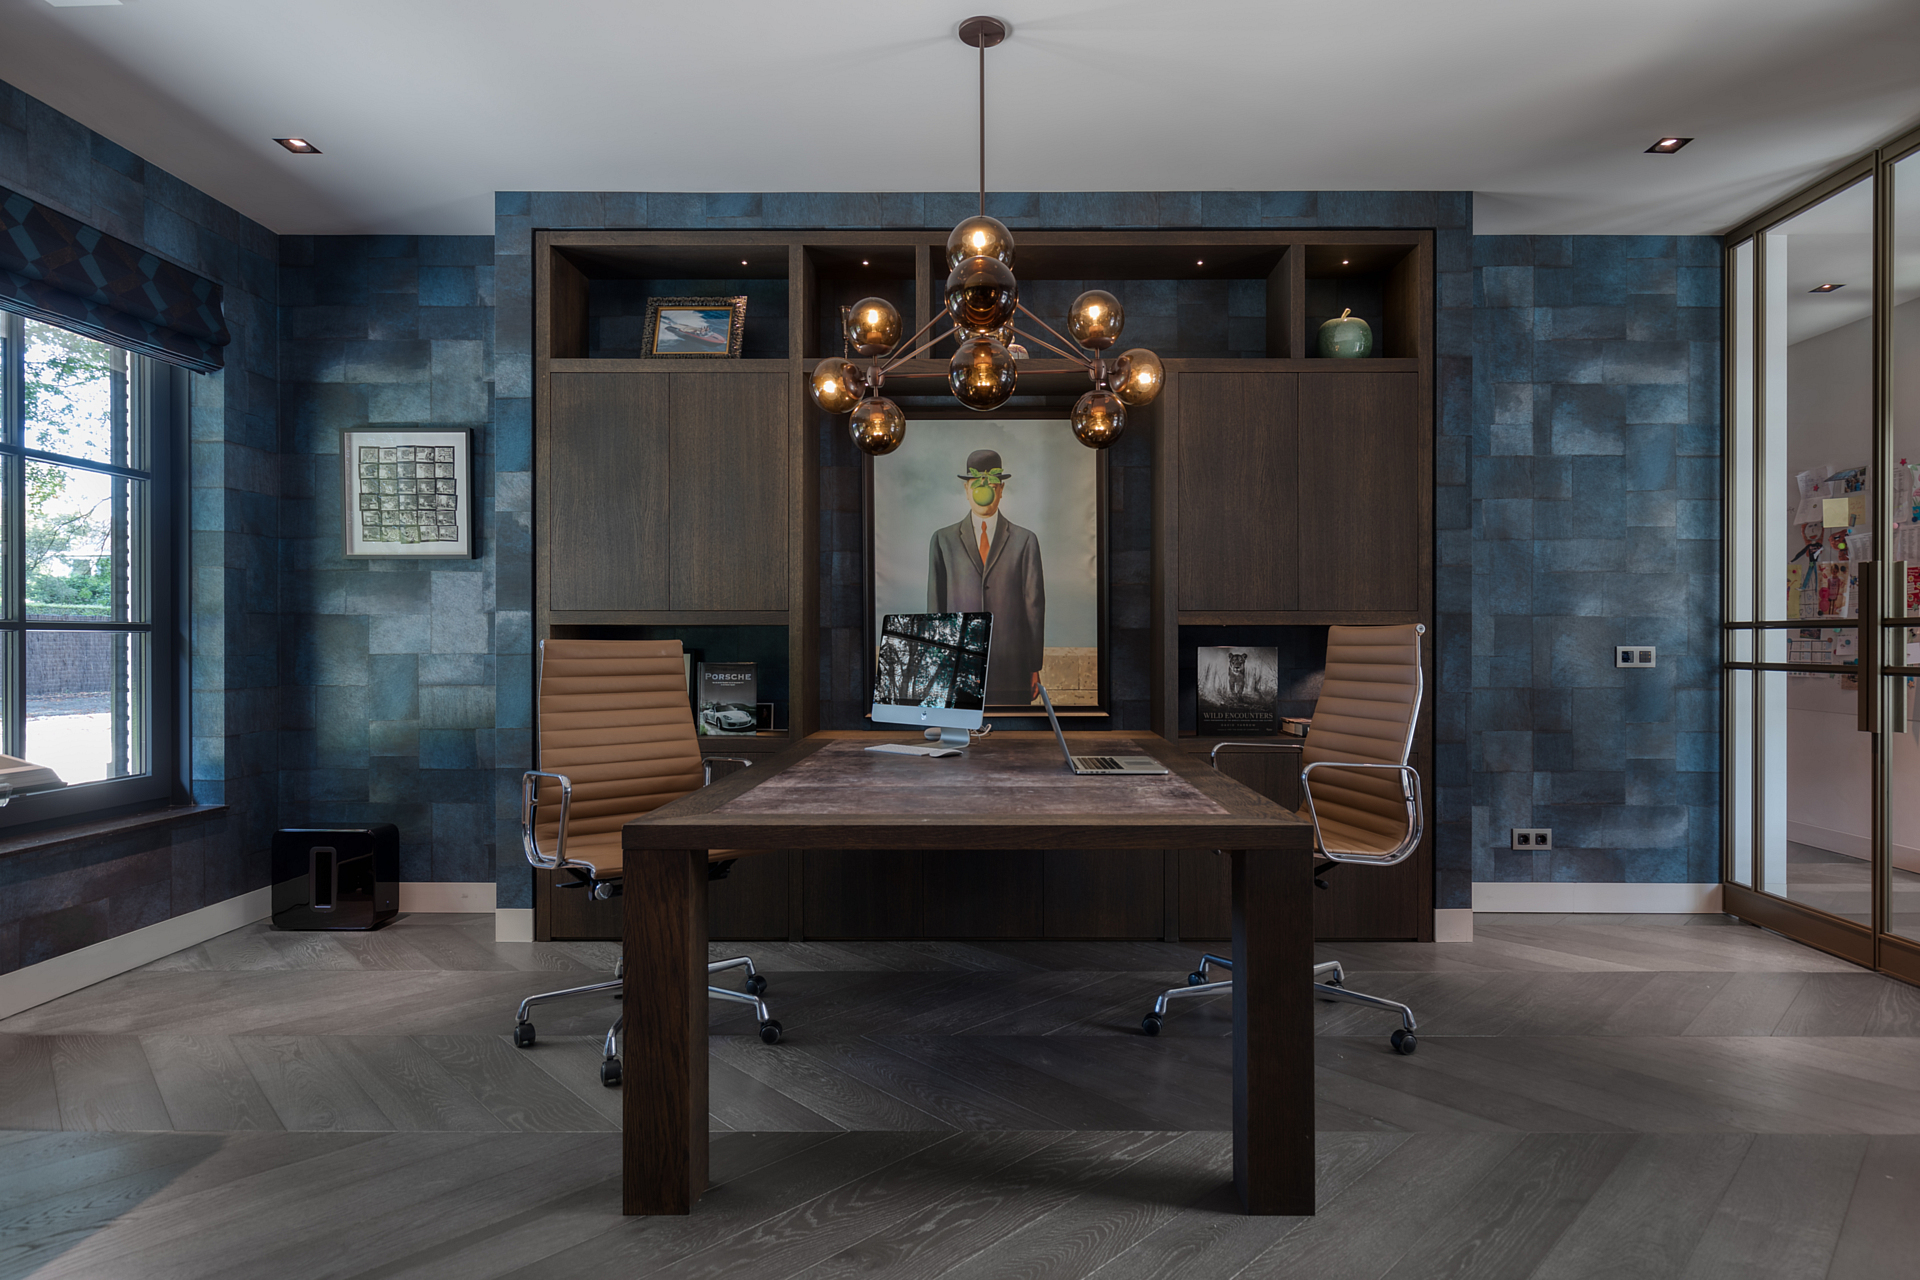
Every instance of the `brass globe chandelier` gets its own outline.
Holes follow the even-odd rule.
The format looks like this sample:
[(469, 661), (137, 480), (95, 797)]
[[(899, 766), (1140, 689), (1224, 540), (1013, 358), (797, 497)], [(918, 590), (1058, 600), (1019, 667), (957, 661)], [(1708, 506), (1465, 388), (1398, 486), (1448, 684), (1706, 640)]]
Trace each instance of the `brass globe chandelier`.
[[(1015, 394), (1018, 368), (1010, 347), (1018, 337), (1083, 366), (1093, 386), (1075, 404), (1069, 416), (1076, 439), (1092, 449), (1107, 448), (1124, 433), (1127, 408), (1148, 405), (1158, 396), (1165, 377), (1160, 358), (1144, 348), (1128, 349), (1109, 362), (1105, 354), (1119, 340), (1125, 321), (1123, 305), (1111, 293), (1096, 289), (1081, 293), (1069, 308), (1066, 338), (1019, 302), (1019, 283), (1014, 273), (1015, 241), (1007, 227), (985, 212), (985, 50), (1004, 41), (1009, 29), (1000, 19), (980, 15), (960, 24), (960, 40), (979, 51), (980, 157), (979, 212), (955, 225), (946, 242), (945, 310), (905, 341), (900, 311), (883, 297), (866, 297), (848, 309), (844, 326), (848, 352), (868, 362), (864, 369), (845, 356), (820, 360), (811, 377), (812, 398), (826, 412), (848, 415), (853, 441), (868, 455), (890, 454), (904, 440), (905, 416), (896, 403), (881, 394), (887, 374), (948, 337), (938, 329), (949, 323), (958, 348), (948, 362), (947, 382), (954, 397), (971, 409), (990, 412)], [(1025, 317), (1054, 341), (1016, 328), (1016, 316)]]

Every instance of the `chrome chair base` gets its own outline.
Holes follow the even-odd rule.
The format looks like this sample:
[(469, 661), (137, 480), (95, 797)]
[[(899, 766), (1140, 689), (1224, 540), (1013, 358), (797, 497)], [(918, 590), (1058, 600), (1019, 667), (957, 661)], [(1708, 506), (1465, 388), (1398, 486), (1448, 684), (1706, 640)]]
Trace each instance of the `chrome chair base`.
[[(741, 956), (708, 964), (708, 975), (741, 967), (746, 970), (746, 991), (740, 991), (708, 985), (708, 997), (746, 1004), (754, 1009), (762, 1042), (771, 1045), (780, 1040), (784, 1028), (771, 1015), (761, 996), (768, 987), (765, 978), (757, 973), (750, 957)], [(536, 1005), (567, 997), (608, 992), (623, 993), (624, 985), (624, 959), (616, 963), (614, 980), (528, 996), (518, 1007), (513, 1037), (515, 1047), (526, 1048), (536, 1044), (536, 1032), (531, 1020), (531, 1010)], [(623, 1015), (610, 1028), (604, 1040), (601, 1079), (609, 1087), (618, 1086), (622, 1080), (617, 1046), (625, 1023)]]
[[(1390, 1044), (1400, 1054), (1412, 1054), (1417, 1046), (1417, 1021), (1409, 1006), (1383, 998), (1346, 989), (1344, 970), (1338, 961), (1315, 964), (1312, 971), (1314, 993), (1321, 999), (1399, 1012), (1403, 1026), (1392, 1033)], [(1151, 1010), (1142, 1020), (1142, 1032), (1149, 1035), (1159, 1035), (1171, 1000), (1201, 996), (1231, 994), (1232, 978), (1209, 982), (1210, 970), (1217, 968), (1232, 971), (1232, 960), (1205, 953), (1199, 967), (1188, 978), (1187, 986), (1165, 990), (1156, 1000)]]

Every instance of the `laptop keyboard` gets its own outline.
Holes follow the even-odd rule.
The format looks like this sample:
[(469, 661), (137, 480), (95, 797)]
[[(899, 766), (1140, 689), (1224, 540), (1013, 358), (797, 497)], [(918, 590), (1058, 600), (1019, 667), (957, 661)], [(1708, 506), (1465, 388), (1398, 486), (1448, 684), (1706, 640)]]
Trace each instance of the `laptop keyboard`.
[(1110, 757), (1076, 757), (1075, 761), (1081, 767), (1086, 769), (1117, 770), (1123, 768), (1117, 759)]

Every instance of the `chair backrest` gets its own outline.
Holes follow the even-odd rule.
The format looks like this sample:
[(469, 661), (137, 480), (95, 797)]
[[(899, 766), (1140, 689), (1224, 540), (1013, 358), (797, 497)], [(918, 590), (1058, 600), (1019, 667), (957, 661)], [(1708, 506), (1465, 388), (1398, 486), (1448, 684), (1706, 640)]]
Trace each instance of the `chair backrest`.
[[(540, 769), (567, 776), (573, 785), (568, 838), (618, 831), (626, 823), (702, 786), (701, 756), (688, 696), (680, 641), (615, 641), (550, 639), (541, 642), (538, 705)], [(559, 824), (559, 785), (543, 779), (539, 785), (535, 832), (543, 847), (552, 848)]]
[[(1419, 625), (1330, 627), (1324, 682), (1302, 750), (1302, 767), (1330, 762), (1400, 765), (1407, 764), (1423, 691)], [(1392, 847), (1408, 832), (1408, 805), (1400, 776), (1389, 771), (1318, 768), (1311, 774), (1312, 804), (1325, 834), (1342, 833), (1356, 846)]]

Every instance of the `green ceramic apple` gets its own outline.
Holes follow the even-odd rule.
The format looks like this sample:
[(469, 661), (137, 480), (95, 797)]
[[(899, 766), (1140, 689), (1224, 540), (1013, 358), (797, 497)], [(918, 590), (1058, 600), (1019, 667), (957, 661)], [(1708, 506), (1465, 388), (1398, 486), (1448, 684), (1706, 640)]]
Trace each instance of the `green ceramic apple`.
[(1370, 354), (1373, 343), (1371, 328), (1364, 319), (1352, 316), (1350, 308), (1343, 311), (1341, 316), (1324, 322), (1318, 332), (1318, 350), (1321, 357), (1349, 359), (1366, 357)]

